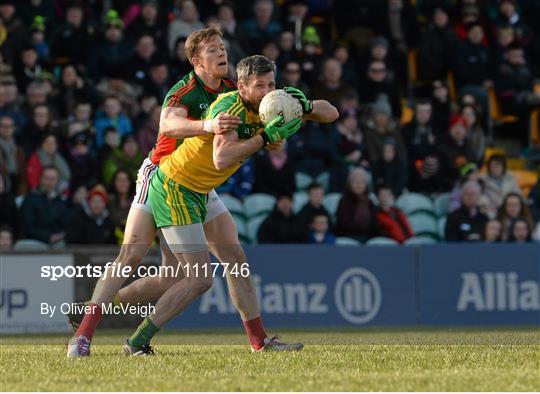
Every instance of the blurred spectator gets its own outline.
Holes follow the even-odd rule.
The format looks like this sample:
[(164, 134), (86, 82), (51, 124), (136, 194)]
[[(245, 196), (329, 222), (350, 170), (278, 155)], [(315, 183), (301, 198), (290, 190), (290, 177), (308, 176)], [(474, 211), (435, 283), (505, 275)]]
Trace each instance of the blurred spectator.
[(91, 84), (84, 80), (80, 75), (76, 67), (72, 64), (67, 64), (63, 69), (61, 82), (57, 92), (55, 104), (61, 118), (66, 118), (71, 113), (72, 113), (78, 100), (84, 100), (89, 102), (94, 105), (98, 105), (99, 99), (96, 91)]
[(481, 188), (477, 181), (467, 181), (462, 187), (462, 206), (457, 210), (448, 215), (445, 230), (445, 239), (450, 242), (467, 241), (480, 241), (483, 237), (484, 229), (488, 219), (485, 215), (480, 212), (479, 204), (481, 193)]
[(169, 72), (168, 65), (164, 58), (159, 56), (154, 56), (151, 62), (146, 82), (145, 83), (145, 90), (156, 96), (158, 98), (158, 102), (163, 102), (164, 99), (171, 85), (169, 81)]
[(539, 179), (535, 186), (531, 189), (528, 197), (528, 201), (534, 221), (540, 224), (540, 179)]
[(2, 51), (9, 63), (12, 64), (28, 36), (28, 32), (24, 22), (17, 16), (18, 8), (15, 0), (4, 0), (0, 5), (0, 24), (5, 32), (2, 47)]
[(484, 31), (482, 25), (478, 22), (473, 22), (467, 25), (467, 40), (457, 46), (456, 53), (454, 57), (454, 71), (455, 81), (460, 94), (470, 93), (474, 95), (480, 102), (485, 109), (487, 106), (487, 93), (486, 88), (492, 84), (490, 77), (491, 67), (490, 62), (489, 51), (483, 43), (484, 37)]
[(393, 138), (389, 138), (383, 143), (382, 152), (382, 157), (377, 161), (373, 163), (372, 168), (373, 184), (376, 186), (382, 184), (388, 185), (395, 196), (400, 196), (408, 181), (407, 164), (403, 161), (398, 159), (396, 149), (396, 142)]
[(340, 98), (348, 94), (351, 94), (352, 87), (344, 83), (342, 79), (342, 67), (340, 62), (333, 58), (329, 58), (324, 61), (320, 78), (320, 82), (313, 87), (312, 92), (313, 99), (323, 99), (327, 100), (338, 108), (339, 104)]
[(98, 164), (93, 153), (90, 149), (89, 143), (90, 145), (89, 136), (84, 132), (79, 132), (69, 139), (67, 159), (68, 160), (71, 172), (71, 184), (76, 186), (81, 185), (89, 186), (95, 184), (98, 179)]
[(113, 177), (117, 170), (122, 169), (126, 170), (134, 180), (136, 178), (138, 170), (144, 158), (140, 151), (137, 141), (134, 135), (128, 134), (122, 137), (121, 148), (114, 149), (103, 165), (102, 176), (104, 183), (108, 188), (112, 183)]
[(504, 55), (508, 49), (511, 44), (515, 41), (515, 36), (513, 28), (509, 25), (503, 25), (498, 27), (496, 31), (496, 42), (492, 45), (491, 50), (491, 65), (497, 66), (501, 64), (504, 60)]
[(501, 222), (495, 219), (490, 219), (485, 225), (483, 241), (491, 243), (500, 242), (502, 239), (502, 226)]
[(441, 159), (441, 169), (445, 179), (445, 189), (449, 190), (452, 186), (459, 178), (459, 169), (467, 163), (473, 161), (473, 153), (467, 139), (467, 127), (465, 119), (460, 116), (454, 115), (450, 122), (449, 135), (441, 137), (441, 142), (437, 144), (438, 155)]
[(6, 186), (6, 180), (4, 176), (0, 173), (0, 226), (9, 226), (13, 231), (16, 237), (19, 231), (19, 215), (15, 201), (15, 193), (11, 192)]
[(451, 108), (450, 104), (449, 93), (448, 89), (445, 83), (440, 80), (435, 80), (432, 85), (432, 109), (433, 107), (432, 123), (435, 129), (442, 133), (443, 133), (447, 130), (450, 119)]
[(48, 105), (48, 95), (47, 86), (42, 82), (34, 81), (27, 86), (26, 93), (26, 99), (23, 105), (23, 109), (27, 118), (31, 117), (34, 107), (40, 104)]
[(372, 107), (372, 113), (366, 124), (366, 141), (368, 149), (368, 155), (370, 163), (374, 163), (382, 159), (383, 153), (383, 146), (386, 140), (391, 139), (395, 140), (396, 150), (396, 155), (399, 161), (406, 162), (407, 158), (405, 146), (401, 135), (397, 127), (397, 124), (393, 118), (389, 103), (385, 100), (378, 100)]
[(114, 150), (120, 147), (120, 142), (121, 142), (119, 134), (115, 128), (110, 126), (105, 129), (104, 134), (104, 145), (98, 149), (97, 154), (97, 159), (98, 163), (103, 163), (107, 160)]
[(72, 63), (77, 65), (84, 70), (91, 62), (94, 54), (93, 45), (95, 39), (94, 35), (95, 31), (93, 27), (89, 26), (84, 19), (84, 14), (83, 3), (80, 1), (73, 1), (68, 4), (66, 11), (66, 19), (64, 24), (59, 27), (53, 35), (50, 46), (51, 58), (55, 63), (60, 64)]
[(91, 139), (95, 133), (92, 120), (92, 106), (90, 102), (84, 98), (82, 98), (77, 100), (72, 111), (66, 120), (65, 124), (66, 128), (64, 136), (68, 139), (81, 132), (87, 134)]
[(58, 170), (57, 193), (63, 193), (69, 186), (71, 176), (71, 172), (67, 162), (58, 151), (58, 144), (57, 137), (53, 134), (47, 134), (42, 137), (39, 148), (31, 155), (28, 161), (26, 169), (27, 173), (27, 180), (29, 189), (33, 190), (39, 187), (41, 184), (42, 173), (46, 167), (54, 167)]
[(39, 80), (45, 70), (44, 66), (39, 59), (36, 49), (29, 42), (20, 50), (20, 59), (14, 73), (20, 91), (25, 91), (28, 86), (31, 82)]
[(29, 24), (33, 22), (37, 16), (41, 16), (44, 20), (43, 23), (47, 22), (48, 26), (52, 26), (56, 20), (55, 15), (55, 11), (53, 2), (48, 1), (44, 0), (32, 0), (19, 5), (20, 8), (18, 8), (19, 15), (26, 24)]
[(157, 50), (155, 41), (152, 35), (148, 34), (142, 34), (137, 40), (135, 46), (135, 52), (128, 61), (127, 70), (122, 74), (131, 82), (142, 85), (148, 76), (148, 74), (152, 58)]
[(113, 67), (125, 66), (132, 53), (132, 47), (127, 41), (124, 36), (124, 24), (117, 11), (110, 9), (105, 16), (103, 37), (97, 48), (97, 66), (98, 70), (95, 70), (100, 77), (108, 72)]
[(414, 234), (406, 216), (400, 209), (394, 206), (395, 197), (391, 187), (384, 184), (378, 187), (377, 194), (379, 205), (377, 211), (377, 220), (381, 235), (393, 239), (401, 244), (407, 239), (413, 236)]
[(0, 116), (0, 173), (5, 176), (7, 184), (3, 186), (8, 190), (18, 194), (24, 194), (26, 190), (25, 157), (23, 149), (17, 145), (14, 136), (15, 128), (15, 124), (12, 118), (8, 116)]
[(139, 110), (137, 99), (141, 94), (142, 86), (127, 81), (124, 76), (125, 72), (123, 67), (111, 66), (109, 70), (96, 87), (97, 91), (104, 97), (113, 96), (117, 97), (122, 105), (122, 107), (128, 116), (135, 117)]
[(426, 100), (419, 100), (415, 103), (414, 110), (414, 116), (412, 121), (404, 125), (401, 132), (405, 145), (409, 160), (410, 171), (415, 171), (415, 164), (417, 160), (423, 160), (429, 155), (434, 153), (437, 140), (437, 136), (441, 134), (441, 131), (436, 129), (432, 120), (433, 116), (432, 104)]
[(200, 20), (197, 7), (193, 1), (189, 0), (186, 0), (180, 3), (180, 9), (179, 18), (175, 19), (169, 24), (168, 37), (168, 47), (170, 51), (174, 51), (174, 44), (179, 37), (186, 37), (194, 31), (204, 28), (205, 26)]
[(22, 220), (22, 238), (38, 240), (53, 245), (57, 245), (62, 243), (65, 237), (66, 213), (66, 205), (57, 192), (59, 185), (59, 173), (56, 167), (49, 166), (42, 169), (40, 180), (40, 187), (29, 193), (25, 198), (20, 211)]
[(240, 168), (220, 186), (216, 190), (219, 194), (228, 193), (241, 200), (252, 192), (255, 175), (254, 162), (253, 158), (250, 157), (245, 160)]
[(313, 26), (308, 26), (304, 31), (302, 38), (302, 50), (297, 54), (297, 58), (301, 65), (303, 77), (303, 80), (311, 86), (317, 85), (320, 83), (319, 66), (323, 61), (323, 56), (324, 52), (322, 47), (321, 42), (316, 30)]
[(74, 185), (72, 192), (69, 198), (66, 203), (69, 217), (73, 215), (78, 215), (80, 210), (88, 210), (88, 206), (87, 201), (88, 190), (87, 186), (83, 185)]
[(498, 0), (498, 13), (495, 19), (493, 29), (494, 30), (502, 26), (510, 26), (515, 33), (515, 38), (517, 42), (522, 45), (528, 45), (533, 37), (531, 29), (526, 24), (522, 16), (518, 11), (516, 7), (516, 0)]
[(166, 21), (160, 19), (159, 11), (159, 5), (158, 0), (143, 0), (141, 6), (139, 16), (132, 22), (129, 25), (126, 32), (128, 37), (132, 43), (139, 42), (140, 38), (144, 36), (148, 36), (152, 37), (153, 42), (157, 45), (162, 53), (167, 53), (167, 23), (162, 23)]
[(108, 196), (104, 187), (98, 184), (91, 189), (88, 193), (87, 199), (88, 203), (88, 211), (80, 209), (78, 214), (70, 216), (68, 227), (67, 244), (108, 244), (115, 243), (114, 230), (114, 225), (107, 210)]
[(499, 209), (499, 212), (497, 218), (503, 225), (503, 240), (507, 240), (510, 235), (510, 226), (513, 219), (520, 217), (524, 217), (529, 223), (529, 228), (533, 228), (533, 222), (527, 205), (521, 194), (514, 192), (510, 192), (505, 197)]
[(479, 165), (483, 164), (484, 153), (487, 145), (485, 133), (478, 115), (478, 112), (475, 106), (471, 105), (466, 105), (461, 107), (460, 115), (465, 119), (467, 130), (467, 140), (472, 152), (473, 161)]
[(297, 214), (297, 218), (299, 223), (300, 229), (307, 235), (313, 220), (318, 215), (323, 215), (327, 217), (329, 223), (331, 223), (331, 218), (329, 213), (323, 204), (324, 194), (325, 194), (323, 186), (318, 183), (312, 183), (308, 189), (308, 195), (309, 199), (308, 201)]
[(300, 65), (297, 61), (291, 60), (285, 63), (281, 73), (280, 72), (281, 84), (284, 86), (288, 86), (295, 87), (303, 91), (306, 96), (310, 98), (310, 92), (309, 88), (302, 80), (302, 73)]
[(532, 239), (531, 235), (532, 231), (531, 225), (527, 218), (523, 217), (517, 217), (511, 221), (510, 225), (509, 230), (508, 242), (513, 242), (517, 243), (530, 242)]
[[(217, 19), (223, 34), (223, 38), (228, 54), (228, 59), (230, 63), (235, 64), (243, 57), (247, 56), (246, 50), (250, 46), (242, 33), (238, 22), (235, 15), (235, 5), (236, 5), (236, 9), (241, 8), (241, 4), (235, 4), (233, 2), (223, 1), (219, 6), (217, 12)], [(179, 73), (179, 75), (183, 75), (190, 71), (189, 70), (185, 72)]]
[(301, 231), (298, 228), (298, 224), (295, 216), (292, 210), (292, 196), (287, 194), (278, 196), (274, 210), (262, 223), (258, 231), (257, 239), (260, 244), (274, 244), (278, 243), (282, 244), (299, 243), (304, 241)]
[(242, 32), (249, 42), (250, 46), (249, 50), (253, 53), (260, 52), (264, 43), (269, 41), (278, 36), (282, 28), (280, 23), (271, 19), (274, 11), (274, 2), (271, 0), (256, 0), (253, 7), (254, 17), (244, 21), (241, 25)]
[(26, 117), (18, 102), (18, 90), (13, 77), (0, 79), (0, 90), (3, 94), (0, 94), (0, 116), (8, 116), (14, 120), (16, 128), (16, 134), (20, 133), (22, 125), (26, 122)]
[[(357, 86), (357, 67), (356, 63), (350, 56), (349, 48), (347, 44), (343, 43), (336, 46), (333, 51), (333, 58), (337, 60), (341, 65), (343, 77), (343, 81), (351, 86)], [(374, 50), (378, 54), (385, 51), (384, 45), (383, 48), (376, 47), (372, 49), (372, 53)]]
[(380, 33), (389, 38), (392, 46), (396, 52), (400, 54), (400, 57), (406, 56), (408, 48), (414, 46), (418, 41), (418, 23), (416, 17), (416, 9), (406, 0), (389, 0), (384, 3), (383, 17), (376, 25)]
[(34, 152), (45, 135), (53, 132), (51, 125), (51, 116), (49, 107), (45, 104), (38, 104), (32, 108), (32, 118), (23, 129), (21, 134), (18, 139), (19, 144), (23, 147), (25, 155), (28, 157)]
[[(280, 61), (278, 60), (280, 55), (279, 48), (276, 42), (272, 41), (267, 41), (269, 42), (264, 43), (262, 47), (261, 53), (264, 57), (265, 56), (275, 63), (277, 64)], [(280, 76), (279, 75), (279, 69), (277, 69), (277, 73), (276, 77), (279, 81)]]
[(341, 161), (337, 153), (337, 136), (334, 128), (327, 124), (321, 124), (314, 122), (306, 122), (304, 128), (293, 137), (288, 139), (289, 154), (295, 165), (295, 170), (302, 172), (314, 177), (327, 170), (332, 168)]
[(387, 70), (385, 63), (381, 61), (372, 61), (368, 66), (365, 77), (360, 77), (360, 83), (357, 90), (359, 94), (359, 100), (361, 104), (370, 104), (381, 100), (384, 96), (389, 103), (390, 103), (393, 115), (397, 118), (401, 118), (401, 109), (398, 88), (397, 84), (388, 77)]
[(379, 235), (379, 229), (377, 223), (376, 207), (370, 199), (368, 195), (368, 175), (365, 170), (358, 168), (350, 172), (346, 188), (340, 201), (337, 209), (335, 233), (339, 236), (344, 236), (354, 238), (364, 243), (369, 238)]
[(135, 192), (135, 183), (128, 172), (122, 169), (120, 169), (114, 174), (111, 189), (109, 195), (109, 202), (110, 216), (114, 226), (122, 230), (124, 230), (130, 208)]
[(96, 147), (101, 148), (104, 143), (104, 132), (107, 127), (112, 126), (116, 129), (121, 137), (122, 137), (133, 132), (131, 121), (122, 111), (121, 104), (117, 96), (109, 96), (105, 98), (103, 105), (103, 111), (98, 111), (94, 124), (96, 132)]
[[(159, 125), (161, 112), (161, 108), (159, 105), (155, 105), (150, 111), (150, 115), (147, 119), (137, 131), (137, 138), (142, 155), (146, 157), (152, 149), (156, 143), (159, 130)], [(155, 96), (149, 96), (153, 98)]]
[(36, 51), (40, 60), (43, 61), (48, 61), (50, 56), (49, 45), (47, 38), (46, 23), (46, 19), (38, 14), (33, 20), (31, 26), (31, 43)]
[(292, 195), (296, 189), (296, 184), (293, 164), (289, 158), (285, 143), (280, 145), (278, 149), (264, 150), (255, 156), (255, 181), (253, 191), (259, 193), (263, 193), (270, 194), (275, 196), (288, 194)]
[(0, 253), (8, 253), (12, 251), (15, 238), (12, 228), (8, 226), (4, 225), (0, 225)]
[(506, 156), (499, 154), (492, 154), (487, 162), (487, 172), (483, 178), (483, 182), (485, 186), (485, 193), (488, 199), (489, 205), (492, 210), (497, 210), (502, 204), (505, 197), (508, 193), (513, 192), (521, 195), (521, 191), (518, 186), (514, 177), (507, 169)]
[(174, 47), (171, 58), (169, 64), (169, 68), (172, 80), (179, 79), (192, 70), (192, 67), (187, 58), (185, 51), (185, 47), (186, 37), (179, 37), (176, 41)]
[(505, 53), (505, 61), (499, 66), (495, 81), (496, 85), (497, 94), (501, 102), (502, 109), (505, 113), (514, 115), (520, 118), (519, 135), (523, 148), (529, 145), (529, 116), (531, 111), (540, 107), (540, 95), (533, 91), (534, 82), (532, 72), (526, 61), (523, 48), (516, 44), (511, 44)]
[(420, 41), (418, 55), (418, 71), (420, 79), (429, 81), (438, 80), (446, 80), (448, 72), (451, 70), (453, 50), (457, 44), (457, 38), (450, 25), (448, 11), (442, 6), (437, 6), (433, 8), (432, 20), (428, 28), (423, 34)]
[(489, 200), (485, 192), (485, 187), (482, 175), (479, 170), (476, 164), (471, 162), (464, 165), (460, 168), (460, 178), (454, 186), (450, 194), (450, 200), (448, 208), (448, 212), (452, 212), (458, 209), (462, 206), (462, 187), (467, 181), (477, 181), (481, 188), (481, 193), (478, 205), (481, 212), (490, 218), (496, 217), (497, 209), (493, 209), (490, 205)]
[(332, 245), (336, 243), (336, 238), (334, 234), (330, 231), (330, 221), (328, 216), (322, 214), (318, 214), (313, 217), (310, 223), (310, 229), (308, 237), (308, 244), (323, 244)]
[(295, 44), (295, 37), (293, 32), (285, 30), (280, 33), (278, 41), (278, 46), (280, 53), (278, 64), (281, 67), (285, 67), (288, 62), (294, 61), (296, 57)]

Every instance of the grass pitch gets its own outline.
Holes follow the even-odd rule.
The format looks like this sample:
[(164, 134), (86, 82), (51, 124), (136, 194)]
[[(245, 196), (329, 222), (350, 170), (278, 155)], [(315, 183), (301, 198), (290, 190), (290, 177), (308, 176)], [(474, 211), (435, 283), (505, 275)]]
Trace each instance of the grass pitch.
[(0, 342), (0, 390), (5, 391), (443, 391), (540, 391), (540, 330), (499, 330), (487, 331), (439, 330), (409, 330), (370, 330), (329, 332), (297, 331), (281, 331), (284, 340), (291, 341), (301, 340), (307, 345), (302, 352), (251, 354), (242, 332), (164, 332), (159, 334), (155, 342), (158, 354), (154, 357), (123, 357), (119, 353), (128, 332), (116, 331), (100, 331), (94, 341), (92, 358), (72, 360), (66, 358), (65, 345), (68, 336), (36, 337), (3, 337)]

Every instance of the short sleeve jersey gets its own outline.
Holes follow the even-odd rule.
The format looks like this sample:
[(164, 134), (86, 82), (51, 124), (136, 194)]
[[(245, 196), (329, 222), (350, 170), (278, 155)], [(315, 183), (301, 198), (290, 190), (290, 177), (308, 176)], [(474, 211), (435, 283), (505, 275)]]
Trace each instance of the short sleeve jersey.
[[(235, 165), (220, 171), (215, 166), (213, 162), (213, 134), (186, 139), (170, 156), (168, 156), (161, 160), (160, 167), (167, 177), (188, 188), (199, 193), (207, 193), (227, 180), (240, 166), (240, 162)], [(248, 139), (260, 133), (264, 127), (260, 120), (258, 113), (250, 111), (239, 95), (238, 90), (227, 93), (221, 94), (209, 107), (205, 117), (210, 120), (222, 113), (227, 113), (241, 117), (242, 123), (237, 130), (239, 139)]]
[[(212, 90), (203, 83), (193, 70), (179, 81), (170, 89), (165, 98), (162, 109), (169, 107), (183, 108), (186, 110), (188, 119), (195, 120), (201, 119), (203, 115), (213, 101), (215, 101), (219, 94), (231, 91), (236, 89), (236, 84), (231, 79), (223, 78), (219, 90)], [(165, 156), (170, 155), (182, 141), (177, 139), (164, 136), (160, 132), (156, 143), (149, 155), (150, 160), (155, 164), (159, 164), (160, 160)]]

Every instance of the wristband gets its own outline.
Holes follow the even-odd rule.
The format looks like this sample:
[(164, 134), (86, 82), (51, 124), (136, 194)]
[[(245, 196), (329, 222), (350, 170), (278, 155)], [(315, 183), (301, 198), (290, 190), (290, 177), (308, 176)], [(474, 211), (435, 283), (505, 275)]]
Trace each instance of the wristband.
[(265, 132), (264, 132), (259, 135), (262, 137), (263, 141), (263, 147), (264, 147), (270, 144), (271, 142), (268, 136)]
[(203, 125), (203, 130), (207, 132), (207, 133), (211, 133), (213, 132), (212, 128), (213, 124), (213, 120), (211, 119), (209, 120), (204, 120)]

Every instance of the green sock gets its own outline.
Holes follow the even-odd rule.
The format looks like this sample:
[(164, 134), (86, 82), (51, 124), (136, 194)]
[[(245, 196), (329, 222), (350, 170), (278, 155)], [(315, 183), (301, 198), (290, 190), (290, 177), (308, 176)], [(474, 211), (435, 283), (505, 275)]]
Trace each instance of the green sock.
[(148, 345), (153, 336), (158, 332), (160, 328), (159, 328), (152, 322), (148, 316), (143, 320), (143, 321), (138, 327), (134, 334), (128, 339), (128, 343), (133, 346), (139, 346)]

